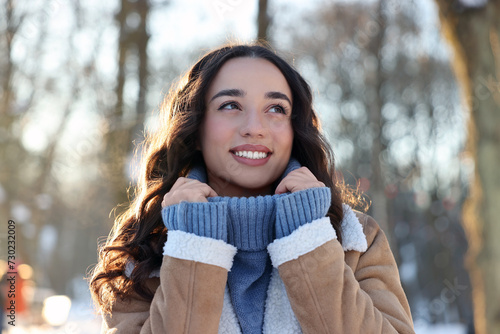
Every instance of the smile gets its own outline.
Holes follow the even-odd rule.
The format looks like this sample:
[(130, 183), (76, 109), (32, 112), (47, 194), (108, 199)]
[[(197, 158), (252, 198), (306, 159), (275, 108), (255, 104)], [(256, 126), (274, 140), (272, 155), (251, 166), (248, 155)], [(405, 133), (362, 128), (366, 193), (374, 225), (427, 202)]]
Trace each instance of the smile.
[(233, 152), (236, 156), (241, 157), (243, 157), (249, 159), (262, 159), (266, 158), (269, 154), (268, 152), (246, 151), (235, 151), (237, 152)]
[(265, 145), (253, 144), (243, 144), (231, 148), (230, 152), (233, 158), (240, 163), (245, 165), (252, 166), (261, 166), (266, 164), (270, 158), (273, 152)]
[(230, 153), (234, 159), (240, 163), (245, 165), (254, 167), (261, 166), (266, 164), (270, 158), (272, 154), (271, 152), (244, 151), (231, 151)]

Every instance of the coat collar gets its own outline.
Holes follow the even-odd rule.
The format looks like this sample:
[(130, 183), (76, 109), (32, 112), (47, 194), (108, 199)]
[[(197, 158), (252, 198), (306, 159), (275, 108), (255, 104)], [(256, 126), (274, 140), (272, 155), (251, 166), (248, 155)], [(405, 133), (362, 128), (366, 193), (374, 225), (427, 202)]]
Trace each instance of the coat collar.
[(367, 249), (367, 242), (366, 237), (363, 231), (363, 227), (356, 216), (354, 212), (350, 206), (346, 204), (342, 204), (344, 216), (341, 225), (342, 241), (343, 251), (354, 251), (365, 252)]

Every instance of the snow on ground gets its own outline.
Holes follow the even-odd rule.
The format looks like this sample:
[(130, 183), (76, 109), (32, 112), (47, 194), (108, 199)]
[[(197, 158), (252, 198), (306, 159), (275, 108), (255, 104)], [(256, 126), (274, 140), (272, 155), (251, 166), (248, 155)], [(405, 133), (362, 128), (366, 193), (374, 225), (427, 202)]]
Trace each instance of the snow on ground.
[(425, 324), (415, 324), (415, 330), (416, 334), (466, 334), (467, 330), (466, 326), (462, 324), (435, 324), (431, 325)]
[[(101, 323), (99, 319), (92, 317), (92, 318), (77, 320), (71, 320), (64, 325), (58, 328), (53, 328), (41, 326), (18, 327), (14, 328), (7, 328), (7, 331), (3, 334), (87, 334), (100, 333), (100, 327)], [(436, 324), (432, 325), (416, 325), (415, 330), (416, 334), (465, 334), (467, 333), (465, 325), (460, 324)]]

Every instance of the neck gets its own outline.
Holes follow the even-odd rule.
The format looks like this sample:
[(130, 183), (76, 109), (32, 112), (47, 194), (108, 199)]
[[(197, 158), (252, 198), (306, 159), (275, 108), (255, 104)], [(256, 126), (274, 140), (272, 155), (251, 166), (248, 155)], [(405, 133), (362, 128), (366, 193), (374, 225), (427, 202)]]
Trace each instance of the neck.
[(208, 184), (219, 196), (226, 197), (252, 197), (269, 195), (273, 195), (272, 184), (267, 186), (259, 188), (243, 188), (223, 179), (211, 176), (209, 172), (208, 179)]

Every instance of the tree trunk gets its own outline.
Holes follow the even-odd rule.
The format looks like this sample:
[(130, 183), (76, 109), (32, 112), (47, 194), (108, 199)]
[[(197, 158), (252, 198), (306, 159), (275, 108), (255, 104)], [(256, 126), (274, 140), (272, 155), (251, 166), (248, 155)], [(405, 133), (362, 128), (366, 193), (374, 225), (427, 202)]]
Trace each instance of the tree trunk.
[[(144, 126), (146, 103), (145, 99), (147, 90), (148, 66), (147, 47), (149, 39), (149, 35), (146, 29), (146, 24), (150, 8), (150, 1), (138, 1), (133, 3), (127, 0), (122, 0), (120, 12), (116, 16), (116, 20), (120, 28), (118, 58), (118, 69), (115, 92), (117, 101), (113, 112), (108, 115), (109, 131), (106, 136), (105, 167), (104, 165), (105, 176), (112, 189), (115, 199), (120, 204), (128, 201), (126, 189), (129, 185), (129, 181), (125, 172), (128, 161), (127, 157), (133, 148), (133, 139), (137, 139)], [(125, 104), (125, 84), (131, 78), (135, 78), (139, 85), (135, 106)], [(138, 56), (137, 64), (132, 67), (138, 71), (134, 73), (127, 73), (127, 63), (135, 52)], [(133, 110), (134, 118), (127, 117), (126, 108)], [(135, 17), (139, 22), (135, 24), (128, 21), (129, 17)]]
[(260, 40), (265, 41), (269, 41), (268, 36), (268, 30), (270, 22), (270, 19), (268, 13), (268, 0), (259, 0), (258, 13), (257, 23), (258, 27), (257, 39)]
[(500, 0), (490, 1), (481, 8), (467, 8), (457, 6), (458, 2), (451, 2), (447, 0), (436, 0), (439, 8), (443, 34), (450, 43), (454, 52), (453, 67), (462, 90), (465, 106), (470, 113), (466, 153), (474, 163), (474, 172), (470, 184), (470, 193), (463, 209), (463, 222), (469, 245), (466, 262), (473, 286), (474, 319), (476, 334), (494, 333), (500, 333), (500, 288), (497, 284), (500, 280), (500, 241), (500, 225), (497, 220), (500, 215), (500, 169), (497, 165), (500, 161), (500, 20)]
[(385, 194), (384, 173), (383, 174), (384, 167), (381, 158), (382, 152), (388, 148), (382, 137), (382, 130), (384, 126), (384, 122), (381, 111), (384, 103), (380, 95), (383, 84), (386, 78), (381, 62), (381, 53), (384, 43), (384, 33), (387, 28), (387, 20), (384, 12), (385, 0), (380, 0), (377, 7), (377, 16), (376, 16), (378, 31), (370, 40), (368, 45), (368, 49), (378, 60), (378, 66), (374, 73), (370, 78), (370, 84), (375, 90), (373, 97), (369, 102), (369, 125), (374, 131), (374, 138), (371, 150), (371, 164), (372, 174), (371, 178), (370, 192), (372, 199), (372, 215), (379, 224), (386, 234), (393, 250), (397, 249), (394, 244), (391, 231), (388, 220), (388, 201)]

